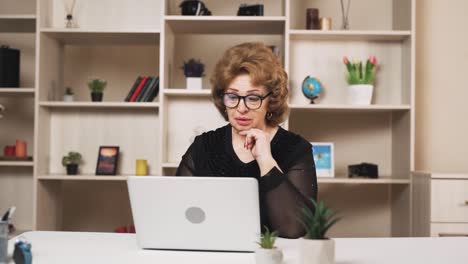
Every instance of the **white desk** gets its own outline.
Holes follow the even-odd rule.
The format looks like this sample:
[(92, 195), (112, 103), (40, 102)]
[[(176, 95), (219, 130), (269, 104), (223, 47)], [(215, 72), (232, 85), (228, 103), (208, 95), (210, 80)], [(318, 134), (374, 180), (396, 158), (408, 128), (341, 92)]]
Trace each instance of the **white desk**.
[[(182, 251), (141, 250), (137, 248), (135, 236), (131, 234), (95, 233), (46, 232), (35, 231), (22, 234), (32, 243), (33, 259), (33, 264), (74, 263), (154, 263), (163, 264), (167, 263), (210, 264), (231, 264), (255, 263), (253, 253), (188, 252)], [(416, 263), (433, 264), (437, 263), (464, 264), (468, 263), (468, 238), (464, 237), (452, 238), (346, 238), (336, 239), (336, 264), (366, 264), (374, 263), (393, 264)], [(297, 246), (300, 240), (293, 240), (279, 239), (278, 246), (282, 248), (285, 256), (285, 264), (298, 263), (298, 253)], [(9, 253), (13, 252), (13, 238), (9, 245)]]

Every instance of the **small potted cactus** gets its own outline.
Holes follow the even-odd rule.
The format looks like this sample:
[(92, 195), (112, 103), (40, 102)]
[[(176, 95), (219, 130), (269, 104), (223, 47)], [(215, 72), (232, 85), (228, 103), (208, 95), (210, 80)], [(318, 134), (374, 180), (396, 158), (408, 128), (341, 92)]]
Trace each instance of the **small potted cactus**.
[(90, 79), (87, 84), (91, 92), (91, 98), (93, 102), (101, 102), (103, 98), (103, 91), (105, 88), (107, 84), (107, 81), (102, 79)]
[(80, 153), (72, 151), (70, 151), (67, 155), (62, 158), (62, 165), (66, 167), (67, 173), (67, 175), (76, 175), (78, 172), (78, 167), (81, 162), (82, 157)]
[(310, 264), (314, 263), (329, 264), (335, 263), (335, 244), (333, 239), (326, 237), (327, 232), (336, 222), (340, 220), (330, 208), (325, 207), (323, 201), (316, 202), (313, 198), (311, 201), (314, 206), (315, 210), (313, 210), (308, 206), (304, 205), (301, 209), (302, 217), (298, 218), (305, 228), (306, 234), (301, 242), (302, 242), (301, 251), (301, 256), (302, 264)]
[(202, 78), (204, 75), (205, 65), (199, 60), (193, 59), (193, 58), (188, 61), (183, 63), (185, 64), (182, 67), (184, 74), (186, 78), (187, 89), (192, 90), (201, 90), (202, 88)]
[(282, 263), (283, 257), (282, 251), (275, 247), (275, 241), (278, 236), (278, 232), (274, 231), (272, 232), (265, 226), (265, 232), (261, 234), (260, 241), (256, 243), (261, 246), (255, 252), (255, 258), (257, 264), (278, 264)]
[(72, 89), (70, 88), (72, 87), (66, 87), (63, 97), (63, 101), (66, 102), (73, 102), (74, 100), (74, 94)]

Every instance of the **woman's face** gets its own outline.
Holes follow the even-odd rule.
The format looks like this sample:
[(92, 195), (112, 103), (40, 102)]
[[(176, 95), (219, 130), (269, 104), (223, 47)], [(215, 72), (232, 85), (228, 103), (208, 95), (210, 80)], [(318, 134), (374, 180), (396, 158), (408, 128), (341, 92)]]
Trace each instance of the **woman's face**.
[(244, 100), (240, 98), (237, 107), (228, 107), (229, 102), (227, 101), (235, 102), (235, 95), (243, 96), (252, 95), (263, 97), (267, 95), (268, 91), (264, 86), (253, 86), (249, 74), (242, 74), (233, 79), (225, 91), (226, 94), (233, 94), (231, 95), (225, 95), (223, 99), (226, 106), (226, 109), (229, 121), (232, 127), (237, 131), (247, 130), (253, 128), (266, 130), (266, 124), (265, 119), (268, 107), (268, 97), (261, 101), (261, 106), (257, 109), (249, 109), (245, 103), (251, 107), (249, 108), (256, 108), (260, 102), (256, 100), (256, 97), (249, 97)]

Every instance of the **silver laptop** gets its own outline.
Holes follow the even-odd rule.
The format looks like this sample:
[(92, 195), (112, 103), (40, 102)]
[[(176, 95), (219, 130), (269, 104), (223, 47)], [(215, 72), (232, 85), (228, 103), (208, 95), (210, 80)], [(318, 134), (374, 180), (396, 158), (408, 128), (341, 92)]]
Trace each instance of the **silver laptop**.
[(259, 246), (255, 243), (259, 240), (260, 230), (260, 220), (258, 186), (257, 180), (252, 178), (193, 177), (145, 176), (131, 176), (127, 180), (132, 212), (136, 231), (137, 242), (140, 248), (151, 249), (198, 250), (219, 251), (245, 251), (252, 252)]

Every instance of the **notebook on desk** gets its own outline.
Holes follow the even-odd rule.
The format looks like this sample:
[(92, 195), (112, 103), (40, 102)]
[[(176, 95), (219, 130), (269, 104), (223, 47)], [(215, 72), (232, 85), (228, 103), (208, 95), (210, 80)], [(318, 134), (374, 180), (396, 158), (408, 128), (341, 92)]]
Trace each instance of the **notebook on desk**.
[(260, 230), (260, 220), (258, 186), (257, 180), (252, 178), (193, 177), (143, 176), (130, 176), (127, 180), (132, 212), (135, 224), (137, 241), (140, 248), (147, 249), (230, 251), (252, 252), (259, 246), (255, 243), (259, 240)]

